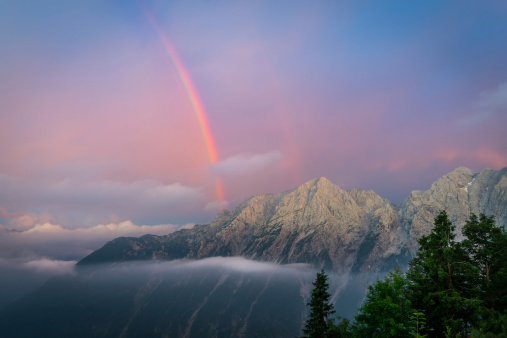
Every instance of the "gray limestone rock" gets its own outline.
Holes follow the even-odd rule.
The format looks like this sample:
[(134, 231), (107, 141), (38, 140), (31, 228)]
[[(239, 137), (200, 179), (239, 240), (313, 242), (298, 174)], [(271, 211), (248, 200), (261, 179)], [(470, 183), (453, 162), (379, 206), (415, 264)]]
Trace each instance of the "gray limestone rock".
[(378, 272), (401, 264), (417, 251), (418, 245), (417, 240), (431, 231), (435, 215), (442, 210), (446, 210), (451, 220), (457, 227), (457, 236), (461, 239), (461, 230), (471, 213), (495, 216), (498, 224), (504, 226), (507, 222), (507, 168), (498, 171), (487, 169), (477, 173), (467, 168), (461, 167), (438, 179), (427, 191), (413, 191), (403, 203), (397, 206), (373, 192), (355, 189), (346, 192), (323, 177), (309, 181), (295, 189), (281, 193), (256, 195), (246, 200), (232, 211), (222, 211), (210, 225), (200, 225), (164, 236), (144, 236), (138, 239), (132, 238), (114, 240), (82, 260), (80, 264), (99, 262), (144, 259), (162, 259), (166, 260), (182, 258), (197, 259), (216, 256), (241, 256), (252, 259), (282, 263), (310, 263), (345, 274), (352, 272)]

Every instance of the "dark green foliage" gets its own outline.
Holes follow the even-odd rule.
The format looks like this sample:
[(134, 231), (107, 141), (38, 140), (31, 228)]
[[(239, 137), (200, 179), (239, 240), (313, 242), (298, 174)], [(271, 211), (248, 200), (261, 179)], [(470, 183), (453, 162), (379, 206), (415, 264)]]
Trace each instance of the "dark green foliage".
[(407, 275), (410, 282), (411, 298), (414, 307), (425, 311), (428, 328), (428, 335), (432, 337), (441, 336), (442, 332), (446, 332), (448, 326), (456, 334), (461, 332), (465, 333), (469, 330), (471, 325), (476, 319), (477, 302), (473, 299), (464, 297), (463, 294), (471, 294), (467, 276), (474, 270), (461, 245), (455, 241), (454, 226), (449, 220), (446, 212), (442, 211), (435, 219), (435, 226), (430, 234), (419, 239), (420, 248), (416, 256), (410, 263), (410, 268)]
[(410, 318), (415, 311), (412, 307), (408, 295), (408, 286), (403, 272), (398, 268), (386, 276), (384, 280), (379, 280), (372, 285), (368, 285), (368, 291), (366, 299), (355, 317), (354, 332), (357, 337), (405, 337), (409, 336), (412, 322)]
[(354, 335), (360, 337), (404, 336), (425, 337), (456, 337), (460, 336), (487, 337), (507, 337), (507, 235), (505, 230), (496, 225), (493, 217), (471, 215), (463, 229), (465, 239), (460, 243), (455, 240), (455, 227), (450, 221), (446, 213), (442, 211), (435, 219), (435, 225), (430, 234), (419, 239), (420, 248), (417, 254), (409, 264), (410, 268), (405, 277), (400, 270), (395, 270), (384, 279), (368, 287), (368, 293), (366, 299), (355, 318), (355, 322), (352, 326)]
[(477, 327), (472, 330), (471, 337), (476, 338), (480, 337), (484, 337), (507, 338), (507, 314), (496, 311), (491, 312), (487, 311), (487, 314)]
[(414, 312), (412, 316), (410, 318), (412, 322), (411, 330), (410, 335), (413, 337), (418, 338), (422, 338), (427, 336), (421, 333), (425, 331), (426, 325), (425, 327), (426, 320), (424, 316), (424, 313), (420, 312)]
[(481, 319), (479, 326), (484, 332), (498, 334), (502, 333), (507, 334), (507, 316), (506, 312), (507, 308), (507, 234), (504, 228), (497, 227), (493, 218), (481, 214), (479, 218), (475, 215), (471, 215), (463, 229), (463, 234), (467, 237), (463, 242), (463, 246), (476, 270), (475, 274), (469, 276), (469, 284), (473, 285), (474, 295), (479, 299), (479, 312)]
[(345, 318), (343, 319), (339, 317), (338, 316), (338, 320), (342, 319), (337, 325), (335, 324), (333, 319), (329, 319), (328, 322), (328, 333), (327, 337), (334, 338), (338, 338), (353, 337), (352, 329), (349, 320)]
[(472, 262), (478, 270), (475, 281), (478, 287), (479, 297), (482, 301), (482, 305), (487, 308), (493, 310), (505, 310), (507, 299), (507, 235), (505, 230), (496, 226), (494, 218), (480, 214), (480, 221), (476, 215), (471, 215), (470, 219), (463, 228), (463, 234), (467, 237), (463, 242), (463, 246), (469, 255)]
[(329, 286), (328, 282), (328, 277), (325, 273), (324, 269), (316, 274), (316, 279), (313, 283), (314, 289), (313, 289), (310, 301), (307, 305), (310, 307), (310, 315), (302, 332), (310, 338), (321, 338), (328, 336), (329, 327), (328, 322), (328, 317), (334, 313), (333, 305), (329, 303), (331, 296), (328, 291)]

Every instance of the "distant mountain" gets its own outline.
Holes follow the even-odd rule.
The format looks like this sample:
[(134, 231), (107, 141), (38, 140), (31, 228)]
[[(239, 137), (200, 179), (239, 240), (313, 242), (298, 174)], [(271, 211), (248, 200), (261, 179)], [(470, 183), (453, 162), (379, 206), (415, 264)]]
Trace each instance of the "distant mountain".
[(487, 169), (478, 174), (468, 168), (460, 167), (439, 179), (426, 191), (413, 191), (401, 205), (395, 205), (373, 192), (355, 189), (346, 192), (325, 178), (314, 179), (293, 190), (277, 194), (256, 195), (246, 200), (233, 210), (220, 213), (210, 225), (199, 225), (164, 236), (147, 235), (140, 238), (118, 238), (81, 260), (77, 265), (138, 260), (200, 259), (217, 256), (242, 256), (250, 259), (281, 263), (311, 263), (339, 273), (348, 273), (352, 271), (380, 271), (406, 261), (417, 249), (417, 239), (431, 231), (434, 218), (440, 210), (446, 210), (461, 235), (461, 229), (470, 213), (494, 215), (498, 224), (505, 226), (507, 222), (507, 168), (497, 171)]
[[(417, 239), (431, 231), (434, 217), (441, 210), (446, 210), (458, 229), (458, 236), (465, 221), (471, 213), (495, 216), (498, 224), (505, 227), (507, 223), (507, 168), (497, 171), (486, 169), (480, 173), (461, 167), (437, 180), (428, 191), (413, 191), (403, 203), (396, 205), (372, 191), (355, 190), (345, 191), (324, 178), (314, 179), (293, 190), (276, 194), (257, 195), (246, 200), (232, 211), (223, 211), (209, 225), (199, 225), (164, 236), (145, 235), (139, 238), (117, 238), (78, 262), (78, 276), (50, 280), (44, 287), (0, 312), (0, 332), (25, 332), (27, 337), (38, 331), (29, 331), (25, 324), (32, 319), (32, 327), (58, 335), (65, 333), (74, 336), (136, 336), (136, 332), (146, 336), (294, 336), (299, 334), (306, 315), (305, 300), (310, 293), (313, 276), (307, 268), (294, 275), (240, 273), (220, 268), (209, 270), (173, 270), (161, 272), (155, 268), (123, 278), (123, 283), (115, 278), (130, 269), (128, 262), (142, 262), (151, 266), (157, 262), (177, 260), (192, 261), (213, 257), (241, 257), (251, 260), (278, 264), (307, 263), (317, 268), (324, 267), (332, 273), (332, 289), (338, 315), (351, 316), (364, 297), (366, 285), (396, 266), (404, 267), (417, 250)], [(49, 313), (61, 313), (75, 323), (79, 310), (87, 313), (86, 326), (56, 321)], [(111, 310), (104, 312), (103, 304), (108, 304)], [(83, 290), (88, 295), (83, 298), (78, 290)], [(15, 325), (18, 316), (24, 320)], [(252, 264), (244, 260), (239, 265)]]
[[(379, 243), (388, 238), (380, 238), (382, 234), (389, 234), (390, 254), (400, 254), (406, 235), (399, 225), (396, 207), (387, 200), (382, 198), (372, 191), (353, 190), (346, 192), (323, 177), (308, 182), (293, 190), (277, 194), (265, 194), (252, 197), (245, 201), (231, 212), (223, 210), (210, 225), (199, 225), (164, 236), (147, 235), (140, 238), (117, 238), (78, 262), (80, 266), (95, 263), (114, 262), (144, 259), (157, 259), (166, 260), (186, 258), (195, 259), (217, 256), (241, 256), (256, 260), (284, 263), (311, 263), (340, 272), (349, 272), (356, 262), (359, 250), (366, 239)], [(383, 250), (376, 249), (375, 254), (380, 255), (388, 254)]]

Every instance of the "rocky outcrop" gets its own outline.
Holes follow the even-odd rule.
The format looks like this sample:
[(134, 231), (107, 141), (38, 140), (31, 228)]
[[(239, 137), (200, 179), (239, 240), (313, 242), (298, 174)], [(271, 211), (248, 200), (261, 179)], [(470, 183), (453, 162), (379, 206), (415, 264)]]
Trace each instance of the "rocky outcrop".
[(507, 168), (503, 168), (502, 170), (496, 171), (490, 169), (486, 169), (476, 176), (468, 188), (468, 196), (471, 212), (476, 214), (483, 213), (487, 215), (495, 215), (497, 223), (506, 226), (507, 224)]
[(461, 229), (472, 212), (478, 215), (483, 213), (489, 216), (495, 216), (498, 224), (505, 226), (507, 222), (507, 168), (497, 171), (486, 169), (479, 174), (467, 168), (460, 167), (434, 182), (429, 190), (423, 192), (414, 190), (409, 196), (399, 207), (399, 215), (400, 221), (409, 238), (407, 245), (413, 253), (417, 250), (417, 241), (420, 237), (429, 233), (433, 226), (434, 217), (441, 210), (445, 210), (448, 214), (450, 219), (457, 228), (457, 238), (462, 239)]
[(314, 179), (293, 190), (277, 194), (256, 195), (246, 200), (232, 211), (222, 211), (210, 225), (200, 225), (164, 236), (147, 235), (140, 238), (121, 238), (114, 240), (81, 261), (80, 265), (97, 262), (148, 259), (168, 260), (181, 258), (198, 259), (216, 256), (241, 256), (252, 259), (282, 263), (311, 263), (340, 273), (378, 271), (398, 265), (417, 250), (417, 239), (431, 231), (434, 218), (440, 210), (446, 210), (457, 227), (458, 239), (462, 227), (472, 212), (478, 214), (494, 215), (498, 223), (505, 226), (507, 222), (507, 168), (497, 171), (486, 169), (480, 173), (461, 167), (440, 178), (426, 191), (413, 191), (403, 203), (397, 206), (373, 192), (355, 189), (346, 192), (325, 178)]

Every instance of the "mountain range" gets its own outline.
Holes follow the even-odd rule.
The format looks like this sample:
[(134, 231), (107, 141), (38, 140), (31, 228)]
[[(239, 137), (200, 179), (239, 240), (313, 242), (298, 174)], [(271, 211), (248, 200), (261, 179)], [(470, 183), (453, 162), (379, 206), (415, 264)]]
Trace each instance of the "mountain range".
[(461, 228), (472, 213), (494, 215), (498, 224), (507, 225), (507, 168), (497, 171), (485, 169), (480, 174), (461, 166), (434, 182), (428, 191), (413, 191), (403, 203), (396, 205), (372, 191), (354, 189), (346, 192), (323, 177), (307, 182), (296, 189), (276, 194), (264, 194), (251, 197), (231, 211), (222, 211), (211, 224), (199, 225), (163, 236), (148, 235), (138, 238), (118, 238), (81, 260), (78, 265), (136, 260), (147, 260), (199, 259), (218, 256), (241, 256), (250, 259), (280, 263), (312, 263), (340, 273), (353, 271), (382, 270), (384, 266), (391, 267), (391, 263), (412, 255), (417, 251), (417, 239), (431, 231), (434, 218), (440, 210), (446, 210), (452, 222), (457, 225), (457, 234), (461, 237)]
[[(396, 205), (372, 191), (356, 189), (345, 191), (325, 178), (314, 179), (292, 190), (275, 194), (256, 195), (246, 200), (231, 211), (223, 211), (209, 224), (199, 225), (163, 236), (147, 235), (137, 238), (116, 238), (78, 262), (76, 276), (53, 278), (40, 289), (10, 305), (0, 312), (0, 330), (16, 336), (37, 336), (36, 332), (46, 332), (50, 336), (60, 335), (113, 337), (142, 336), (299, 336), (306, 316), (305, 302), (309, 295), (315, 270), (324, 267), (330, 274), (331, 288), (338, 315), (349, 317), (355, 312), (365, 294), (365, 286), (397, 266), (405, 267), (417, 251), (419, 238), (431, 231), (434, 218), (440, 210), (445, 210), (456, 227), (460, 239), (462, 226), (472, 213), (494, 216), (498, 224), (505, 227), (507, 223), (507, 167), (498, 171), (486, 169), (479, 173), (461, 166), (440, 178), (427, 191), (413, 191), (403, 203)], [(196, 269), (195, 262), (209, 262)], [(259, 268), (242, 270), (242, 266)]]

